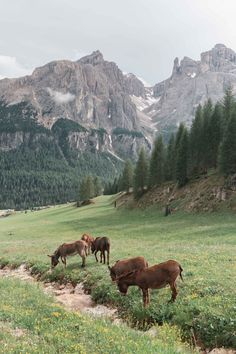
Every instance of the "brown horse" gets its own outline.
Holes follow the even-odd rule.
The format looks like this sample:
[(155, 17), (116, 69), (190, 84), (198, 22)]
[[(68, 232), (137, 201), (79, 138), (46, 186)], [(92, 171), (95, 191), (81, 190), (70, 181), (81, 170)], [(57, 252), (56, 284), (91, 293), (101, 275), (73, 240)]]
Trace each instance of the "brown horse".
[(105, 255), (105, 250), (107, 253), (107, 264), (109, 265), (110, 246), (110, 242), (109, 238), (105, 237), (97, 237), (91, 244), (91, 249), (92, 253), (94, 253), (97, 263), (98, 261), (97, 256), (97, 252), (100, 251), (100, 263), (102, 263), (102, 257), (104, 265), (106, 262)]
[(112, 281), (116, 281), (116, 279), (123, 275), (135, 270), (141, 270), (148, 267), (148, 264), (144, 257), (140, 256), (140, 257), (131, 258), (117, 261), (112, 267), (108, 266), (110, 273), (110, 274)]
[(135, 270), (127, 273), (117, 278), (117, 284), (120, 292), (126, 296), (129, 286), (137, 285), (142, 291), (143, 295), (143, 301), (144, 307), (150, 303), (149, 289), (159, 289), (169, 285), (172, 291), (172, 296), (170, 301), (174, 302), (177, 296), (176, 280), (179, 275), (183, 281), (181, 274), (183, 270), (180, 264), (172, 259), (167, 261), (142, 270)]
[(87, 255), (91, 253), (91, 245), (93, 240), (94, 242), (94, 237), (91, 237), (93, 236), (87, 234), (83, 234), (81, 238), (81, 240), (85, 241), (87, 243), (88, 247), (88, 253)]
[(85, 261), (87, 253), (87, 250), (88, 246), (86, 242), (82, 240), (78, 240), (73, 243), (65, 243), (58, 247), (56, 251), (55, 251), (53, 255), (48, 255), (51, 259), (51, 267), (52, 269), (56, 267), (59, 262), (59, 258), (61, 258), (61, 260), (65, 267), (66, 269), (66, 257), (68, 256), (72, 256), (78, 254), (81, 256), (82, 260), (82, 267), (86, 266), (85, 265)]

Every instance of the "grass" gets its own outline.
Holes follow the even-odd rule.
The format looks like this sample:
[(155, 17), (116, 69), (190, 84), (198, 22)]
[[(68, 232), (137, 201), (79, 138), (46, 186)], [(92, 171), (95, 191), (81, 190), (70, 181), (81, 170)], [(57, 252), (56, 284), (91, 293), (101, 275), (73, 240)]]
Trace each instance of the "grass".
[[(236, 307), (235, 303), (236, 293), (235, 289), (236, 279), (236, 219), (234, 213), (188, 214), (180, 212), (165, 218), (162, 211), (154, 207), (143, 210), (114, 209), (110, 197), (104, 196), (96, 199), (96, 204), (81, 208), (76, 208), (71, 205), (59, 206), (36, 212), (20, 213), (11, 217), (0, 219), (1, 264), (9, 263), (16, 265), (26, 262), (33, 267), (33, 271), (42, 273), (42, 278), (61, 280), (83, 281), (91, 291), (94, 299), (98, 302), (110, 303), (116, 305), (129, 324), (138, 328), (146, 329), (153, 323), (161, 324), (166, 323), (177, 326), (181, 331), (183, 338), (191, 341), (193, 336), (207, 347), (236, 347)], [(120, 296), (115, 286), (111, 283), (107, 267), (96, 263), (93, 256), (88, 257), (85, 271), (80, 268), (81, 260), (77, 257), (69, 258), (66, 272), (60, 264), (51, 275), (45, 272), (49, 269), (49, 259), (46, 255), (52, 253), (61, 243), (79, 239), (84, 232), (90, 233), (95, 236), (107, 235), (111, 240), (111, 263), (119, 259), (140, 255), (145, 256), (150, 265), (169, 259), (174, 259), (180, 262), (184, 270), (184, 283), (178, 282), (179, 293), (176, 304), (167, 304), (170, 294), (169, 288), (151, 292), (151, 306), (143, 310), (140, 293), (137, 288), (130, 288), (127, 298)]]
[(153, 339), (146, 335), (142, 334), (137, 337), (137, 332), (124, 325), (120, 326), (112, 326), (109, 321), (98, 319), (95, 321), (91, 318), (82, 316), (78, 313), (73, 313), (65, 311), (61, 306), (55, 304), (52, 299), (44, 294), (40, 286), (34, 284), (30, 284), (14, 279), (0, 279), (0, 289), (1, 293), (0, 302), (0, 353), (37, 353), (41, 354), (54, 353), (154, 353), (166, 354), (190, 353), (190, 349), (184, 347), (180, 340), (178, 330), (167, 326), (163, 327), (159, 332), (159, 339)]

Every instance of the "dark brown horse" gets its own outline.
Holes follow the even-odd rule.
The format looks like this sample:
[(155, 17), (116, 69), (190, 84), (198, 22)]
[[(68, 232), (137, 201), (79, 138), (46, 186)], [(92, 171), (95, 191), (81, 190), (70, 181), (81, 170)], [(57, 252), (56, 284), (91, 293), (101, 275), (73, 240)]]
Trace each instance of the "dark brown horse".
[(92, 253), (94, 253), (97, 263), (98, 261), (97, 256), (97, 252), (100, 251), (100, 263), (102, 263), (102, 257), (104, 265), (106, 262), (105, 252), (107, 252), (107, 264), (109, 265), (110, 246), (110, 242), (109, 238), (105, 237), (97, 237), (91, 244), (91, 249)]

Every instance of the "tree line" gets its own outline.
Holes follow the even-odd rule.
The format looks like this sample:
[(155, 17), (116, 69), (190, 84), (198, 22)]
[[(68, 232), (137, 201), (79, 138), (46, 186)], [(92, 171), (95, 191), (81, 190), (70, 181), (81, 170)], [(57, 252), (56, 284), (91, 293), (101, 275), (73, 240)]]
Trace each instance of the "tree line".
[(129, 192), (132, 186), (136, 198), (140, 197), (146, 190), (158, 186), (167, 181), (173, 181), (177, 183), (179, 187), (184, 186), (190, 179), (199, 177), (201, 175), (207, 174), (211, 168), (226, 176), (236, 173), (236, 102), (233, 96), (231, 88), (228, 88), (222, 101), (214, 104), (209, 98), (203, 106), (198, 106), (190, 130), (181, 122), (176, 133), (171, 135), (166, 146), (161, 135), (156, 138), (150, 157), (147, 156), (143, 147), (139, 154), (138, 160), (134, 166), (131, 161), (126, 161), (122, 175), (111, 183), (107, 184), (104, 191), (105, 194), (111, 194), (116, 193), (122, 190)]
[(102, 194), (103, 188), (101, 178), (97, 176), (93, 177), (92, 175), (88, 175), (83, 178), (80, 184), (79, 192), (79, 196), (77, 204), (79, 206), (81, 202), (86, 201), (87, 201), (92, 198), (96, 197)]

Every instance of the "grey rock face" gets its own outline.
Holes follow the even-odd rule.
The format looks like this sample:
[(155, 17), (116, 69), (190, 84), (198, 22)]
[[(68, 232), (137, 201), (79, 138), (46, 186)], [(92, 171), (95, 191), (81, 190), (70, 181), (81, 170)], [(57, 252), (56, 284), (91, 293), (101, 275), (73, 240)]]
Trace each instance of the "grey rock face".
[(126, 90), (127, 85), (124, 77), (122, 73), (115, 63), (104, 61), (101, 53), (97, 51), (87, 56), (76, 62), (66, 61), (58, 61), (52, 62), (42, 67), (35, 69), (32, 75), (22, 78), (11, 80), (8, 79), (0, 80), (0, 98), (9, 103), (28, 101), (37, 109), (38, 114), (38, 118), (42, 124), (46, 123), (55, 117), (69, 118), (90, 128), (98, 128), (103, 127), (109, 131), (116, 126), (122, 127), (133, 130), (140, 130), (135, 107), (130, 98)]
[[(143, 129), (140, 124), (140, 120), (137, 114), (136, 108), (130, 97), (131, 94), (136, 94), (142, 96), (144, 93), (144, 85), (134, 76), (127, 78), (118, 67), (115, 63), (104, 60), (103, 56), (98, 50), (91, 54), (75, 62), (67, 60), (55, 61), (34, 70), (33, 75), (15, 79), (8, 79), (0, 80), (0, 100), (12, 105), (22, 102), (27, 102), (31, 104), (36, 113), (36, 118), (39, 123), (45, 127), (51, 129), (53, 125), (58, 119), (63, 118), (69, 119), (80, 124), (88, 130), (88, 133), (79, 133), (75, 132), (68, 137), (70, 145), (74, 148), (82, 150), (88, 148), (88, 146), (100, 151), (106, 149), (113, 150), (112, 142), (104, 141), (104, 147), (97, 136), (92, 135), (91, 130), (103, 128), (106, 130), (107, 139), (112, 135), (113, 129), (117, 127), (126, 129), (130, 131), (139, 131)], [(12, 142), (12, 146), (17, 146), (19, 140), (16, 136), (17, 141)], [(4, 146), (4, 142), (0, 142), (1, 146)], [(4, 140), (3, 135), (1, 140)]]
[(209, 97), (214, 102), (222, 99), (225, 89), (230, 85), (236, 94), (236, 53), (222, 44), (217, 44), (212, 50), (202, 53), (200, 61), (195, 61), (185, 56), (179, 63), (179, 58), (175, 58), (172, 74), (170, 78), (159, 83), (153, 87), (153, 95), (158, 101), (147, 107), (143, 112), (153, 119), (156, 129), (161, 130), (171, 127), (176, 127), (180, 122), (184, 122), (190, 127), (196, 109), (199, 104), (203, 104)]
[(37, 144), (38, 141), (43, 138), (49, 141), (52, 141), (52, 137), (48, 137), (46, 134), (38, 133), (33, 135), (32, 136), (30, 132), (16, 131), (18, 132), (1, 132), (0, 135), (0, 151), (8, 151), (13, 150), (19, 148), (19, 147), (24, 144), (28, 146), (29, 142), (32, 144)]
[(134, 95), (138, 97), (142, 97), (145, 98), (146, 93), (144, 85), (134, 74), (130, 73), (126, 75), (125, 76), (125, 83), (127, 92), (131, 95)]
[(29, 133), (24, 133), (19, 131), (19, 132), (14, 133), (4, 132), (0, 134), (0, 151), (8, 151), (13, 149), (17, 149), (20, 145), (26, 142), (27, 143), (29, 139)]

